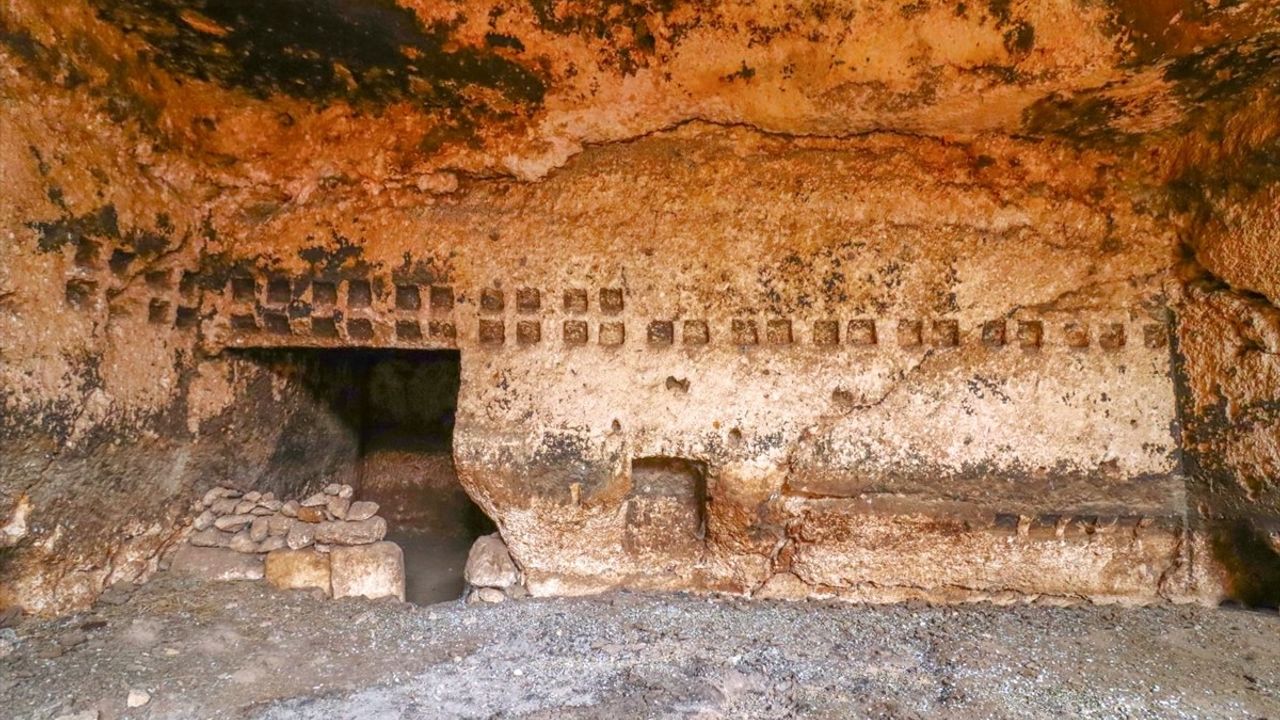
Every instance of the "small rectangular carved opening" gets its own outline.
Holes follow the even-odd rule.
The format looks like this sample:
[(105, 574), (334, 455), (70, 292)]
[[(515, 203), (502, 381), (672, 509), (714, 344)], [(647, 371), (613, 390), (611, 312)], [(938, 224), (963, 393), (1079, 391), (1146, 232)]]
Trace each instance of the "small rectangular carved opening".
[(627, 544), (632, 552), (660, 546), (681, 553), (694, 553), (706, 538), (707, 468), (704, 462), (678, 457), (654, 456), (633, 459), (631, 463), (631, 488), (627, 519)]

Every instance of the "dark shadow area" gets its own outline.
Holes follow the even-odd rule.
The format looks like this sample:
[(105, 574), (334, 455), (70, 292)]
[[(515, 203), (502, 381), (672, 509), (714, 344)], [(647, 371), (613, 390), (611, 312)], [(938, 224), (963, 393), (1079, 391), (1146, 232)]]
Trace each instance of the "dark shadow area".
[[(339, 429), (329, 431), (331, 444), (350, 446), (341, 474), (356, 487), (356, 498), (377, 502), (388, 525), (388, 539), (401, 545), (406, 557), (406, 598), (419, 604), (458, 599), (464, 590), (463, 570), (468, 552), (476, 537), (495, 531), (495, 525), (461, 488), (452, 460), (452, 441), (460, 378), (460, 356), (458, 351), (326, 348), (274, 350), (258, 349), (236, 351), (237, 355), (267, 369), (276, 379), (300, 386), (336, 420)], [(269, 403), (271, 389), (264, 387), (259, 391)], [(308, 437), (306, 447), (317, 446), (317, 437)]]
[(1280, 557), (1262, 531), (1254, 527), (1249, 521), (1237, 520), (1232, 522), (1222, 522), (1214, 531), (1212, 538), (1212, 548), (1216, 558), (1226, 570), (1229, 576), (1228, 585), (1232, 600), (1248, 608), (1280, 608)]

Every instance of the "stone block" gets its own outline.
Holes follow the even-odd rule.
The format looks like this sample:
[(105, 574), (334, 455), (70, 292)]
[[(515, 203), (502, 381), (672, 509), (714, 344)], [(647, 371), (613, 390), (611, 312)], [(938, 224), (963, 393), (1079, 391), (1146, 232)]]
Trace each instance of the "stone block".
[(504, 588), (515, 585), (519, 582), (519, 572), (509, 553), (504, 541), (497, 532), (477, 539), (470, 550), (464, 572), (465, 579), (469, 584), (479, 587), (491, 587)]
[(357, 501), (352, 503), (346, 513), (345, 519), (349, 521), (360, 521), (367, 520), (375, 516), (379, 512), (379, 507), (378, 503), (369, 501)]
[(377, 542), (372, 544), (356, 546), (334, 546), (330, 552), (332, 595), (336, 598), (363, 596), (369, 598), (395, 597), (402, 601), (405, 597), (405, 578), (403, 552), (394, 542)]
[(297, 550), (282, 549), (268, 553), (265, 558), (264, 572), (267, 582), (280, 589), (300, 589), (319, 588), (328, 595), (332, 595), (330, 555), (310, 549)]
[(315, 542), (320, 543), (338, 545), (358, 545), (372, 543), (382, 540), (386, 533), (386, 520), (376, 516), (362, 521), (334, 521), (315, 524)]
[(264, 565), (262, 556), (237, 552), (226, 548), (199, 547), (191, 545), (183, 545), (175, 552), (169, 570), (176, 574), (214, 581), (259, 580), (264, 577)]
[(189, 537), (189, 544), (201, 547), (212, 547), (223, 548), (230, 547), (231, 540), (235, 536), (231, 533), (223, 532), (214, 528), (208, 528), (191, 533)]
[(304, 522), (295, 522), (289, 530), (286, 537), (286, 541), (289, 548), (295, 550), (304, 548), (314, 543), (315, 539), (315, 531), (316, 525)]

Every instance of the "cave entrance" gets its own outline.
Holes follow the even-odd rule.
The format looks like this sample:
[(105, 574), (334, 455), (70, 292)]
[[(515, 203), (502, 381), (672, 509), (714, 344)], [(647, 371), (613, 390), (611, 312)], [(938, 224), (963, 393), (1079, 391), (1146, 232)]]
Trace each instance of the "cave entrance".
[(460, 382), (460, 354), (456, 351), (393, 351), (372, 352), (366, 360), (358, 474), (362, 498), (378, 502), (389, 527), (388, 538), (401, 546), (405, 555), (407, 600), (421, 604), (460, 598), (464, 589), (463, 571), (470, 546), (478, 536), (496, 531), (494, 524), (461, 488), (452, 457), (453, 430)]
[[(388, 525), (388, 538), (404, 550), (407, 600), (422, 604), (458, 599), (465, 589), (463, 571), (470, 546), (478, 536), (496, 531), (493, 523), (461, 488), (451, 454), (460, 382), (460, 353), (455, 350), (416, 350), (348, 348), (252, 349), (236, 351), (237, 355), (269, 369), (277, 378), (302, 385), (318, 406), (312, 421), (296, 431), (311, 436), (297, 445), (331, 447), (334, 460), (323, 470), (328, 482), (350, 482), (356, 489), (355, 499), (376, 501)], [(272, 472), (287, 475), (294, 464), (298, 476), (283, 485), (300, 488), (316, 481), (314, 467), (289, 462), (287, 452)]]

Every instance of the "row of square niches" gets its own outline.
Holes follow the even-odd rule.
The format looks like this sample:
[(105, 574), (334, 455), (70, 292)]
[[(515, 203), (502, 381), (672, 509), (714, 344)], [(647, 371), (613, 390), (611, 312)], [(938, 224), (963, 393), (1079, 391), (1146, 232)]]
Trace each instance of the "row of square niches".
[[(375, 304), (375, 284), (367, 279), (352, 279), (341, 281), (303, 280), (296, 283), (287, 278), (268, 278), (264, 288), (254, 276), (232, 277), (229, 284), (232, 301), (239, 303), (259, 303), (280, 306), (302, 298), (309, 283), (311, 306), (316, 308), (341, 307), (356, 309), (372, 308)], [(392, 309), (413, 312), (427, 307), (434, 311), (452, 311), (456, 301), (453, 287), (442, 285), (423, 285), (411, 283), (395, 283), (385, 299), (377, 298), (378, 304), (388, 303)], [(514, 291), (514, 307), (518, 313), (526, 314), (540, 312), (544, 305), (543, 293), (539, 289), (525, 287)], [(479, 309), (482, 314), (500, 314), (508, 308), (507, 292), (495, 287), (480, 290)], [(596, 295), (596, 306), (603, 314), (617, 314), (623, 311), (625, 302), (623, 288), (601, 288)], [(564, 290), (561, 300), (565, 311), (573, 314), (586, 313), (590, 308), (593, 296), (585, 287)]]
[[(836, 320), (816, 320), (809, 327), (808, 340), (811, 345), (826, 347), (846, 345), (869, 347), (889, 342), (905, 348), (927, 347), (948, 348), (960, 346), (964, 338), (958, 321), (951, 319), (886, 321), (864, 318), (842, 323)], [(972, 338), (988, 348), (1012, 345), (1034, 350), (1052, 344), (1078, 350), (1095, 346), (1108, 351), (1120, 350), (1130, 342), (1126, 323), (1065, 322), (1048, 330), (1042, 320), (996, 320), (983, 323)], [(732, 319), (719, 335), (706, 320), (652, 320), (645, 326), (643, 339), (649, 346), (703, 346), (711, 344), (715, 335), (737, 346), (787, 346), (801, 343), (790, 319), (769, 319), (761, 323), (754, 319)], [(231, 315), (231, 328), (235, 331), (289, 335), (301, 332), (324, 338), (344, 338), (360, 341), (374, 340), (379, 333), (371, 319), (315, 316), (291, 321), (284, 312), (264, 310), (257, 314), (245, 313)], [(627, 324), (621, 321), (604, 321), (593, 324), (585, 320), (568, 319), (560, 322), (559, 337), (565, 345), (580, 346), (594, 342), (607, 346), (624, 345), (627, 340)], [(510, 339), (519, 345), (534, 345), (543, 341), (543, 320), (521, 320), (511, 323), (501, 319), (479, 318), (476, 339), (483, 345), (505, 345)], [(458, 335), (455, 323), (435, 320), (427, 323), (402, 318), (394, 321), (395, 339), (403, 341), (435, 340), (456, 341)], [(1168, 340), (1166, 325), (1152, 323), (1141, 326), (1141, 344), (1150, 350), (1166, 347)], [(512, 325), (515, 337), (508, 337)]]

